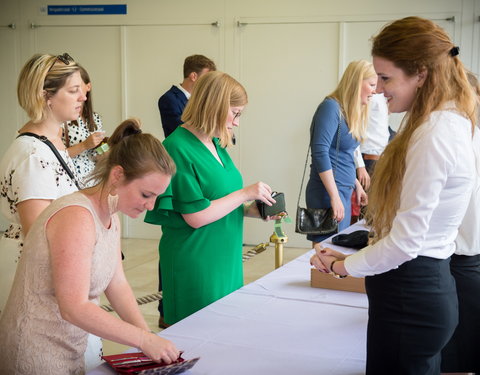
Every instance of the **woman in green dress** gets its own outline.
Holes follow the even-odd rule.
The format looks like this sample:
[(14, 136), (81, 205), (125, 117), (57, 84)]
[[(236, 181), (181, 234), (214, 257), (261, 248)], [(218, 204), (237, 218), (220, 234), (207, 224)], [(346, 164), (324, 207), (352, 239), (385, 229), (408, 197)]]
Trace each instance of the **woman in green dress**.
[(241, 287), (243, 282), (242, 254), (243, 216), (260, 217), (253, 200), (258, 199), (270, 205), (276, 201), (271, 196), (272, 190), (267, 184), (260, 182), (243, 188), (242, 176), (233, 163), (226, 149), (231, 143), (233, 128), (239, 125), (239, 118), (247, 102), (247, 95), (243, 86), (227, 74), (217, 71), (202, 75), (197, 82), (182, 117), (183, 125), (179, 127), (162, 143), (176, 163), (177, 172), (166, 192), (157, 198), (155, 208), (147, 213), (145, 221), (162, 226), (162, 236), (159, 243), (165, 324), (173, 324)]

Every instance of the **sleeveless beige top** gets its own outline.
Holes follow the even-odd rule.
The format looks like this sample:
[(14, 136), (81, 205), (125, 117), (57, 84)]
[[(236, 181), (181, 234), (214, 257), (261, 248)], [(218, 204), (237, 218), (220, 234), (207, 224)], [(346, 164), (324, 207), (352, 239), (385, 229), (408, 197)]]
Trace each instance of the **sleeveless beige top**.
[(23, 253), (17, 269), (12, 290), (0, 320), (0, 374), (43, 374), (84, 374), (84, 356), (87, 340), (87, 332), (76, 326), (62, 319), (56, 299), (53, 285), (49, 250), (45, 230), (46, 224), (53, 215), (63, 208), (69, 206), (82, 206), (89, 210), (94, 218), (96, 234), (96, 242), (92, 257), (89, 300), (97, 304), (100, 296), (111, 281), (119, 258), (120, 242), (119, 219), (115, 214), (112, 218), (111, 228), (107, 229), (101, 223), (89, 199), (79, 191), (56, 200), (46, 208), (35, 222), (25, 240)]

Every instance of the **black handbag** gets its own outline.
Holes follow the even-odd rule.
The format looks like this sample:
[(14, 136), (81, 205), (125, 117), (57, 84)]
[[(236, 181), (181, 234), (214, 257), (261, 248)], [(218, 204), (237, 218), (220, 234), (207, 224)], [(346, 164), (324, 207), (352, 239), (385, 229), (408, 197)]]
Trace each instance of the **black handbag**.
[[(338, 223), (333, 217), (333, 210), (331, 207), (325, 208), (309, 208), (300, 207), (300, 199), (303, 188), (304, 182), (311, 146), (311, 141), (313, 133), (313, 119), (310, 130), (310, 143), (308, 148), (300, 190), (297, 203), (295, 232), (302, 234), (323, 235), (327, 235), (337, 233), (338, 229)], [(340, 143), (340, 123), (339, 121), (337, 133), (336, 154), (335, 164), (333, 170), (333, 174), (335, 177), (335, 172), (338, 161), (338, 155)]]
[(366, 230), (359, 230), (346, 234), (340, 234), (332, 238), (332, 243), (336, 245), (349, 248), (360, 249), (368, 246), (370, 234), (370, 232)]
[(331, 207), (327, 208), (304, 208), (297, 206), (296, 223), (295, 232), (303, 234), (325, 235), (337, 233), (338, 228), (337, 221), (333, 217), (333, 211)]
[(272, 197), (277, 202), (271, 206), (266, 204), (260, 200), (256, 200), (256, 204), (261, 217), (265, 220), (269, 216), (274, 216), (286, 211), (286, 209), (284, 193), (272, 192)]

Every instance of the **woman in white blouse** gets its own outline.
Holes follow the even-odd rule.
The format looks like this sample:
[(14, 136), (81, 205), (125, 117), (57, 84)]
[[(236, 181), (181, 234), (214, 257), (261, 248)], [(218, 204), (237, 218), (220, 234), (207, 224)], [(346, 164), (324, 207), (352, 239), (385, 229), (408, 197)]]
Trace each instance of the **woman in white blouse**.
[(331, 272), (338, 277), (349, 275), (357, 277), (367, 276), (365, 280), (369, 304), (369, 319), (367, 337), (367, 374), (440, 374), (440, 352), (452, 335), (458, 320), (457, 300), (455, 283), (449, 269), (449, 260), (455, 249), (454, 242), (469, 201), (473, 185), (474, 157), (472, 138), (476, 113), (475, 96), (458, 55), (459, 50), (451, 41), (445, 31), (431, 21), (416, 17), (408, 17), (389, 24), (374, 38), (372, 50), (374, 67), (378, 75), (377, 92), (383, 92), (388, 101), (390, 112), (408, 112), (397, 137), (388, 145), (376, 166), (371, 189), (368, 210), (375, 236), (371, 245), (348, 257), (332, 250), (318, 246), (310, 262), (323, 272)]
[[(76, 184), (70, 177), (50, 148), (43, 141), (31, 136), (22, 136), (15, 139), (0, 161), (0, 185), (1, 193), (0, 206), (2, 214), (9, 220), (10, 225), (0, 240), (0, 314), (6, 302), (13, 280), (23, 244), (23, 240), (36, 218), (53, 200), (77, 190)], [(41, 136), (45, 136), (56, 148), (72, 172), (74, 167), (60, 136), (60, 128), (63, 122), (77, 119), (86, 97), (81, 88), (82, 81), (76, 64), (68, 54), (56, 56), (47, 54), (36, 54), (26, 62), (19, 76), (17, 92), (19, 104), (26, 112), (30, 119), (18, 132), (20, 134), (29, 132)]]

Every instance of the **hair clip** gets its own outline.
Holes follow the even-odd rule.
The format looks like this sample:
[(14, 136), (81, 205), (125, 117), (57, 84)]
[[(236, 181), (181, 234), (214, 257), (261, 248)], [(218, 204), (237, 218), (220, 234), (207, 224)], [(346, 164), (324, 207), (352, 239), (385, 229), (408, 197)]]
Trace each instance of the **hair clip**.
[(454, 57), (458, 55), (459, 55), (460, 48), (458, 46), (454, 46), (449, 52), (449, 54), (453, 57)]

